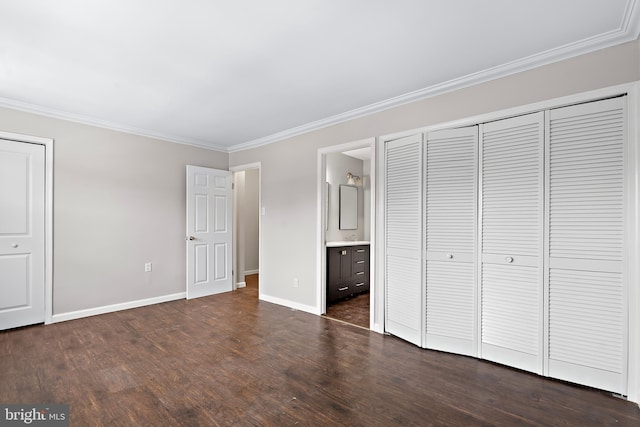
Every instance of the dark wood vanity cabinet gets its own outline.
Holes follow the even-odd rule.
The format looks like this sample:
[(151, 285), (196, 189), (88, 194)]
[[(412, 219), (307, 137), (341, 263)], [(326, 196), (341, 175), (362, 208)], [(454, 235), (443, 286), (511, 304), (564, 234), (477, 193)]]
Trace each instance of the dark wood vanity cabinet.
[(342, 298), (369, 291), (369, 245), (359, 245), (357, 246), (327, 247), (327, 304), (332, 303)]

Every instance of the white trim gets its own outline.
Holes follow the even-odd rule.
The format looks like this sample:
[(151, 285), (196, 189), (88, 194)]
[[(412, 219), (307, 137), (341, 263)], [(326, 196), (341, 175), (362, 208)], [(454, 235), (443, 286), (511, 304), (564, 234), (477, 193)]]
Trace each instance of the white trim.
[(370, 271), (375, 271), (376, 275), (379, 279), (372, 283), (378, 297), (375, 302), (375, 313), (376, 317), (372, 329), (379, 333), (385, 333), (385, 328), (386, 316), (385, 309), (386, 305), (385, 296), (385, 271), (384, 267), (385, 257), (386, 238), (385, 225), (385, 213), (386, 209), (384, 189), (386, 185), (386, 171), (385, 167), (386, 159), (385, 140), (379, 137), (375, 141), (374, 151), (375, 153), (375, 161), (377, 173), (376, 188), (375, 194), (377, 202), (374, 211), (376, 213), (375, 234), (377, 238), (378, 246), (377, 250), (372, 252), (372, 259), (375, 259), (375, 267)]
[(640, 107), (640, 83), (636, 82), (628, 89), (627, 115), (628, 119), (628, 166), (626, 179), (628, 183), (628, 204), (629, 232), (627, 272), (628, 318), (629, 323), (628, 338), (628, 386), (627, 391), (629, 400), (635, 402), (640, 406), (640, 275), (640, 265), (637, 261), (640, 256), (640, 125), (638, 118)]
[(313, 314), (318, 315), (322, 314), (317, 311), (317, 307), (307, 305), (280, 298), (267, 295), (263, 294), (259, 294), (259, 299), (263, 301), (287, 307), (296, 310), (302, 311)]
[(326, 243), (326, 234), (325, 225), (327, 221), (324, 196), (324, 187), (326, 180), (326, 154), (337, 153), (362, 148), (370, 148), (371, 152), (370, 169), (371, 194), (370, 225), (371, 229), (369, 242), (370, 248), (370, 294), (370, 323), (369, 328), (377, 332), (383, 332), (376, 323), (376, 319), (383, 317), (383, 313), (378, 313), (376, 309), (376, 303), (379, 293), (376, 286), (376, 260), (375, 256), (376, 246), (376, 179), (376, 137), (364, 139), (318, 149), (317, 168), (317, 249), (316, 263), (317, 267), (317, 293), (315, 310), (320, 314), (326, 313)]
[[(262, 202), (262, 173), (261, 162), (250, 163), (229, 167), (229, 170), (234, 177), (236, 172), (238, 172), (257, 169), (259, 176), (258, 200), (259, 208), (259, 237), (258, 235), (259, 243), (259, 263), (257, 273), (263, 268), (263, 226), (262, 211), (263, 207)], [(235, 193), (235, 189), (231, 192), (233, 193), (234, 203), (233, 207), (234, 211), (232, 216), (235, 219), (237, 213), (237, 209)], [(233, 245), (235, 249), (237, 246), (237, 233), (235, 230), (235, 220), (234, 222)], [(237, 262), (234, 251), (232, 263), (234, 271), (238, 271)], [(239, 282), (236, 285), (236, 289), (241, 287), (239, 284), (244, 283), (246, 287), (246, 282)], [(259, 288), (259, 292), (264, 287), (260, 286)], [(245, 270), (245, 276), (247, 273)]]
[(53, 306), (53, 175), (54, 139), (0, 131), (0, 138), (19, 142), (39, 144), (44, 146), (45, 150), (45, 254), (45, 277), (44, 290), (45, 294), (44, 298), (45, 302), (45, 324), (52, 324)]
[(84, 115), (67, 112), (7, 98), (0, 97), (0, 107), (2, 107), (53, 118), (106, 129), (161, 140), (184, 145), (188, 145), (215, 151), (228, 152), (227, 147), (216, 144), (194, 139), (182, 137), (154, 131), (116, 123)]
[(251, 163), (229, 167), (229, 171), (233, 172), (237, 172), (255, 169), (260, 169), (261, 167), (261, 162), (253, 162), (255, 163)]
[(476, 125), (508, 118), (561, 107), (592, 101), (609, 97), (618, 96), (632, 91), (636, 83), (626, 83), (571, 95), (551, 99), (533, 103), (463, 118), (445, 122), (379, 136), (382, 141), (388, 141), (420, 133), (429, 132), (439, 130)]
[(629, 36), (637, 38), (640, 34), (640, 19), (637, 18), (640, 12), (637, 0), (628, 0), (623, 18), (621, 22), (620, 30)]
[(253, 270), (245, 270), (244, 273), (245, 277), (247, 275), (259, 274), (259, 269), (255, 269)]
[(246, 282), (242, 281), (244, 282), (240, 282), (236, 283), (235, 288), (236, 289), (242, 288), (246, 287)]
[(180, 292), (178, 293), (155, 297), (115, 304), (86, 309), (64, 313), (54, 315), (51, 323), (56, 323), (71, 320), (103, 314), (145, 306), (166, 302), (178, 300), (186, 298), (186, 292)]

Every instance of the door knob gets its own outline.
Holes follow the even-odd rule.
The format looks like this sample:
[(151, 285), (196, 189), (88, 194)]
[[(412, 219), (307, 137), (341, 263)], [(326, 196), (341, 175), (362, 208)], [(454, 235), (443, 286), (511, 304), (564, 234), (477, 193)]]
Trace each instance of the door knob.
[(513, 257), (508, 256), (508, 257), (505, 258), (505, 261), (508, 263), (512, 263), (514, 261)]
[(192, 241), (197, 239), (193, 236), (189, 236), (184, 240), (188, 240)]
[(453, 257), (453, 254), (449, 253), (448, 255), (447, 253), (447, 258), (449, 259), (453, 259), (454, 255)]
[(12, 243), (11, 246), (13, 248), (18, 248), (19, 245), (16, 243)]

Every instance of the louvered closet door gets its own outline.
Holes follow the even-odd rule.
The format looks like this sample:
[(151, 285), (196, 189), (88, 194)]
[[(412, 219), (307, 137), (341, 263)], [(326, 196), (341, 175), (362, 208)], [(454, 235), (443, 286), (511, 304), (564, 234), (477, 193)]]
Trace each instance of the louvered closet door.
[(423, 327), (423, 320), (422, 235), (422, 136), (420, 134), (385, 143), (385, 298), (386, 314), (385, 331), (418, 345), (422, 345)]
[(466, 128), (446, 130), (428, 133), (426, 144), (426, 239), (427, 255), (426, 278), (426, 336), (425, 347), (467, 355), (476, 356), (476, 296), (475, 265), (476, 194), (478, 126)]
[(543, 147), (544, 113), (536, 113), (528, 115), (494, 122), (483, 125), (481, 149), (481, 255), (481, 358), (542, 374), (542, 301), (543, 283), (542, 268), (543, 168)]
[(624, 257), (625, 213), (625, 154), (626, 128), (625, 97), (606, 100), (549, 111), (549, 126), (548, 229), (548, 290), (549, 294), (548, 353), (548, 375), (554, 377), (620, 393), (626, 395), (627, 316), (625, 302)]

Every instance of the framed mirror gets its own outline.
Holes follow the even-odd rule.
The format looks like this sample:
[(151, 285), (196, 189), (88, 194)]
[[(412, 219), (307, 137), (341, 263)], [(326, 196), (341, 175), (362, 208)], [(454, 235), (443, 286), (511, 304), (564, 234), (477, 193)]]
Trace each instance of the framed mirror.
[(344, 230), (355, 230), (358, 226), (358, 210), (357, 205), (358, 193), (358, 189), (356, 186), (346, 185), (340, 185), (339, 190), (339, 229)]

